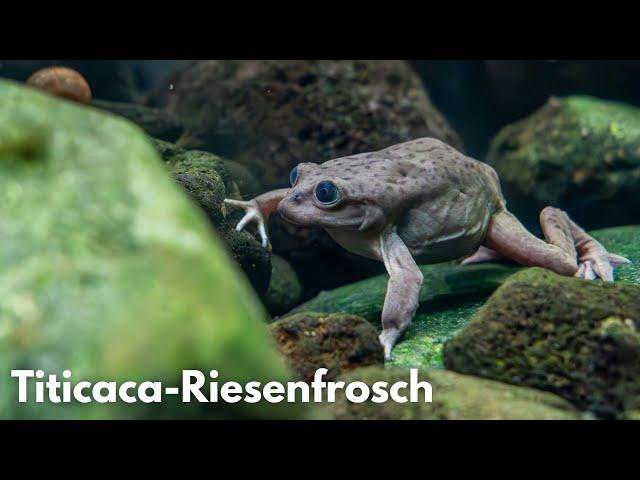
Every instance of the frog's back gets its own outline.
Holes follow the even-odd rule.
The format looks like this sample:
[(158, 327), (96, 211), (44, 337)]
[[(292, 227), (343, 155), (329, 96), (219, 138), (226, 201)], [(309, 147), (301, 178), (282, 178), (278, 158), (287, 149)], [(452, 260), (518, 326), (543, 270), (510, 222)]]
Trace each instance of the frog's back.
[(397, 231), (419, 262), (437, 262), (455, 258), (472, 253), (484, 240), (491, 216), (504, 205), (497, 175), (491, 167), (467, 156), (437, 139), (425, 138), (393, 146), (380, 152), (399, 170), (406, 169), (413, 182), (412, 192), (396, 221)]

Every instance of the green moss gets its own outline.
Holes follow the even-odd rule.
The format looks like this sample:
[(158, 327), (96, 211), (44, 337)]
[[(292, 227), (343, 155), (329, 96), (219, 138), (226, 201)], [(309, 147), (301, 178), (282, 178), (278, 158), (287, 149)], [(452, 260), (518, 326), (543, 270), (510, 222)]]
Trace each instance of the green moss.
[(470, 300), (465, 297), (457, 301), (450, 299), (446, 301), (428, 303), (422, 306), (421, 311), (416, 314), (411, 326), (404, 337), (394, 348), (392, 361), (387, 363), (391, 366), (402, 367), (438, 368), (442, 367), (442, 350), (444, 343), (456, 334), (468, 321), (484, 302), (480, 299)]
[(566, 398), (581, 408), (591, 410), (604, 417), (614, 416), (635, 405), (640, 391), (640, 345), (636, 328), (640, 306), (640, 287), (623, 283), (617, 284), (563, 277), (539, 268), (522, 271), (512, 276), (494, 293), (463, 330), (445, 344), (443, 355), (445, 367), (459, 372), (482, 376), (510, 383), (548, 390)]
[(271, 275), (270, 253), (247, 231), (237, 232), (234, 227), (237, 220), (237, 212), (229, 213), (223, 203), (224, 198), (239, 198), (240, 193), (226, 162), (214, 154), (203, 151), (182, 149), (168, 142), (151, 139), (175, 179), (204, 211), (229, 248), (233, 257), (243, 269), (257, 293), (262, 295), (266, 292)]
[[(0, 80), (0, 363), (8, 371), (14, 368), (40, 369), (59, 374), (69, 368), (75, 380), (160, 380), (166, 385), (179, 385), (181, 369), (219, 370), (223, 380), (286, 380), (290, 378), (263, 322), (266, 314), (203, 215), (172, 182), (147, 136), (128, 121)], [(15, 380), (6, 375), (0, 376), (0, 418), (81, 418), (186, 417), (233, 418), (300, 417), (306, 411), (291, 405), (182, 404), (177, 397), (152, 406), (117, 404), (18, 404)]]
[(589, 228), (594, 228), (632, 223), (640, 217), (640, 109), (627, 105), (584, 96), (574, 96), (561, 99), (553, 98), (532, 115), (501, 130), (492, 142), (487, 159), (497, 170), (512, 211), (529, 224), (537, 224), (537, 216), (541, 208), (551, 205), (566, 209), (575, 220)]
[[(438, 367), (442, 365), (440, 353), (442, 343), (460, 329), (485, 298), (499, 286), (507, 276), (515, 272), (517, 268), (494, 264), (474, 265), (462, 267), (452, 262), (444, 264), (421, 266), (424, 282), (420, 292), (420, 305), (412, 324), (405, 336), (395, 347), (393, 359), (390, 365), (406, 367)], [(380, 319), (389, 277), (385, 274), (347, 285), (321, 294), (293, 310), (292, 313), (310, 311), (330, 313), (337, 312), (356, 314), (361, 316), (380, 328)]]
[(640, 287), (640, 225), (634, 225), (593, 231), (589, 232), (611, 252), (621, 255), (629, 259), (632, 263), (621, 266), (616, 271), (615, 278), (616, 282), (639, 285)]
[[(369, 401), (357, 404), (348, 402), (342, 393), (337, 396), (337, 401), (331, 408), (334, 418), (348, 420), (357, 419), (410, 420), (463, 420), (467, 419), (486, 420), (494, 419), (507, 420), (542, 419), (579, 419), (583, 416), (563, 399), (542, 391), (513, 386), (443, 370), (431, 370), (420, 373), (419, 380), (429, 382), (432, 387), (432, 403), (416, 402), (399, 403), (392, 401), (377, 403)], [(367, 367), (339, 377), (346, 382), (363, 381), (370, 387), (377, 381), (392, 383), (409, 380), (409, 373), (403, 369), (383, 369), (375, 367)]]

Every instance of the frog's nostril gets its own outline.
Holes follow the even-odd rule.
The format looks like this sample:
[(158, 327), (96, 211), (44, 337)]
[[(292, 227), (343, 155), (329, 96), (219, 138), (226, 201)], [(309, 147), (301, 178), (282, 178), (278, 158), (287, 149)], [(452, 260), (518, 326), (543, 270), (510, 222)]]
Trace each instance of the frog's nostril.
[(294, 191), (292, 195), (293, 200), (297, 202), (300, 202), (302, 199), (302, 194), (298, 191)]

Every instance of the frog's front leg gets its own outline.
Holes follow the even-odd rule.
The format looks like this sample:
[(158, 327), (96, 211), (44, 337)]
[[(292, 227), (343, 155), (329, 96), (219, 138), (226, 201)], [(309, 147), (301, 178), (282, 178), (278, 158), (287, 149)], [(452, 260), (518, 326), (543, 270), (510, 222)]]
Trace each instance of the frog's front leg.
[(258, 231), (261, 238), (263, 247), (271, 249), (266, 228), (267, 223), (270, 215), (277, 210), (278, 205), (282, 199), (286, 196), (288, 189), (277, 189), (260, 195), (248, 201), (242, 201), (230, 199), (224, 199), (224, 203), (244, 210), (246, 212), (242, 219), (237, 223), (236, 230), (241, 231), (249, 222), (254, 221), (257, 223)]
[(423, 281), (423, 276), (405, 243), (398, 235), (394, 227), (385, 231), (379, 238), (378, 252), (390, 277), (388, 283), (382, 314), (382, 324), (383, 330), (379, 338), (384, 350), (386, 360), (390, 360), (393, 346), (410, 325), (418, 305), (419, 292)]

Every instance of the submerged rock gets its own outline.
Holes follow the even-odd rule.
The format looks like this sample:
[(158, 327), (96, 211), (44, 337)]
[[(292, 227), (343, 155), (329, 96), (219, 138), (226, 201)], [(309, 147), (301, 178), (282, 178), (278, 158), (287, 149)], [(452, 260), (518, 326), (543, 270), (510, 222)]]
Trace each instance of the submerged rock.
[(283, 61), (253, 60), (249, 61), (199, 61), (193, 63), (169, 81), (173, 88), (163, 88), (155, 100), (156, 104), (188, 121), (183, 145), (211, 150), (250, 166), (262, 181), (265, 189), (288, 185), (289, 171), (300, 162), (322, 162), (330, 159), (362, 152), (376, 150), (404, 141), (424, 136), (436, 137), (456, 147), (461, 147), (460, 140), (441, 114), (431, 103), (420, 79), (407, 63), (402, 61), (296, 60)]
[(544, 269), (532, 268), (513, 275), (494, 293), (463, 330), (445, 344), (443, 355), (444, 365), (448, 368), (462, 373), (482, 376), (509, 383), (537, 388), (555, 393), (567, 399), (582, 409), (588, 409), (603, 417), (613, 417), (628, 409), (638, 408), (640, 397), (640, 335), (637, 329), (640, 322), (640, 287), (621, 283), (607, 283), (560, 276)]
[(289, 366), (302, 379), (310, 383), (317, 368), (327, 368), (328, 372), (324, 378), (327, 382), (333, 380), (340, 374), (360, 367), (384, 363), (384, 353), (375, 328), (365, 320), (355, 315), (343, 314), (324, 314), (312, 312), (304, 312), (276, 321), (269, 326)]
[(228, 166), (228, 162), (209, 152), (194, 150), (187, 150), (177, 147), (173, 144), (154, 139), (153, 143), (170, 170), (174, 178), (187, 192), (204, 211), (211, 222), (230, 248), (233, 257), (240, 265), (258, 294), (263, 295), (266, 291), (270, 281), (271, 273), (270, 253), (247, 231), (235, 231), (236, 216), (230, 216), (223, 203), (225, 197), (238, 198), (241, 194)]
[[(581, 415), (570, 403), (557, 396), (537, 390), (515, 386), (438, 369), (419, 373), (419, 380), (429, 382), (432, 387), (432, 403), (418, 402), (398, 403), (394, 401), (353, 403), (347, 401), (343, 391), (339, 391), (336, 403), (331, 405), (334, 418), (342, 420), (361, 420), (365, 419), (388, 420), (514, 420), (536, 419), (561, 420), (580, 419)], [(343, 375), (338, 379), (347, 382), (362, 381), (370, 387), (377, 381), (392, 383), (409, 380), (409, 372), (404, 369), (384, 369), (377, 367), (368, 367)], [(420, 401), (424, 399), (424, 393), (421, 389), (418, 393)], [(401, 389), (400, 394), (407, 393)]]
[(590, 229), (634, 223), (640, 218), (640, 122), (640, 109), (627, 105), (584, 96), (573, 96), (560, 99), (553, 98), (532, 115), (501, 130), (492, 142), (486, 161), (497, 170), (511, 210), (530, 225), (537, 226), (539, 211), (547, 205), (563, 208), (582, 226)]
[(604, 245), (607, 250), (623, 256), (633, 262), (617, 269), (615, 273), (615, 279), (616, 283), (626, 283), (640, 286), (640, 225), (631, 225), (629, 226), (618, 227), (588, 232), (595, 238)]
[(131, 121), (140, 127), (148, 134), (153, 137), (170, 142), (174, 142), (179, 138), (183, 131), (183, 123), (174, 117), (160, 110), (133, 103), (117, 102), (102, 100), (92, 100), (91, 105), (95, 107), (123, 117)]
[[(128, 121), (0, 80), (0, 326), (0, 363), (6, 369), (40, 369), (60, 375), (64, 369), (72, 370), (72, 381), (162, 381), (164, 386), (179, 386), (182, 369), (219, 370), (219, 380), (285, 381), (291, 379), (263, 322), (266, 314), (203, 215), (170, 179), (149, 139)], [(17, 382), (8, 375), (0, 376), (0, 418), (293, 418), (305, 416), (308, 408), (291, 404), (182, 403), (177, 396), (163, 396), (163, 403), (64, 404), (17, 403)]]
[[(394, 348), (393, 359), (391, 365), (407, 367), (442, 367), (441, 351), (442, 344), (463, 326), (482, 303), (511, 273), (518, 271), (516, 267), (493, 264), (473, 265), (462, 267), (451, 262), (443, 264), (420, 266), (424, 279), (419, 298), (420, 304), (412, 323), (404, 338)], [(329, 313), (342, 312), (361, 316), (372, 323), (376, 328), (380, 329), (380, 319), (388, 282), (388, 275), (384, 274), (322, 293), (294, 309), (291, 313), (310, 311)]]
[(292, 309), (300, 300), (302, 293), (302, 287), (294, 270), (288, 262), (280, 256), (272, 255), (271, 260), (272, 269), (270, 283), (267, 291), (264, 296), (264, 302), (270, 315), (278, 316)]

